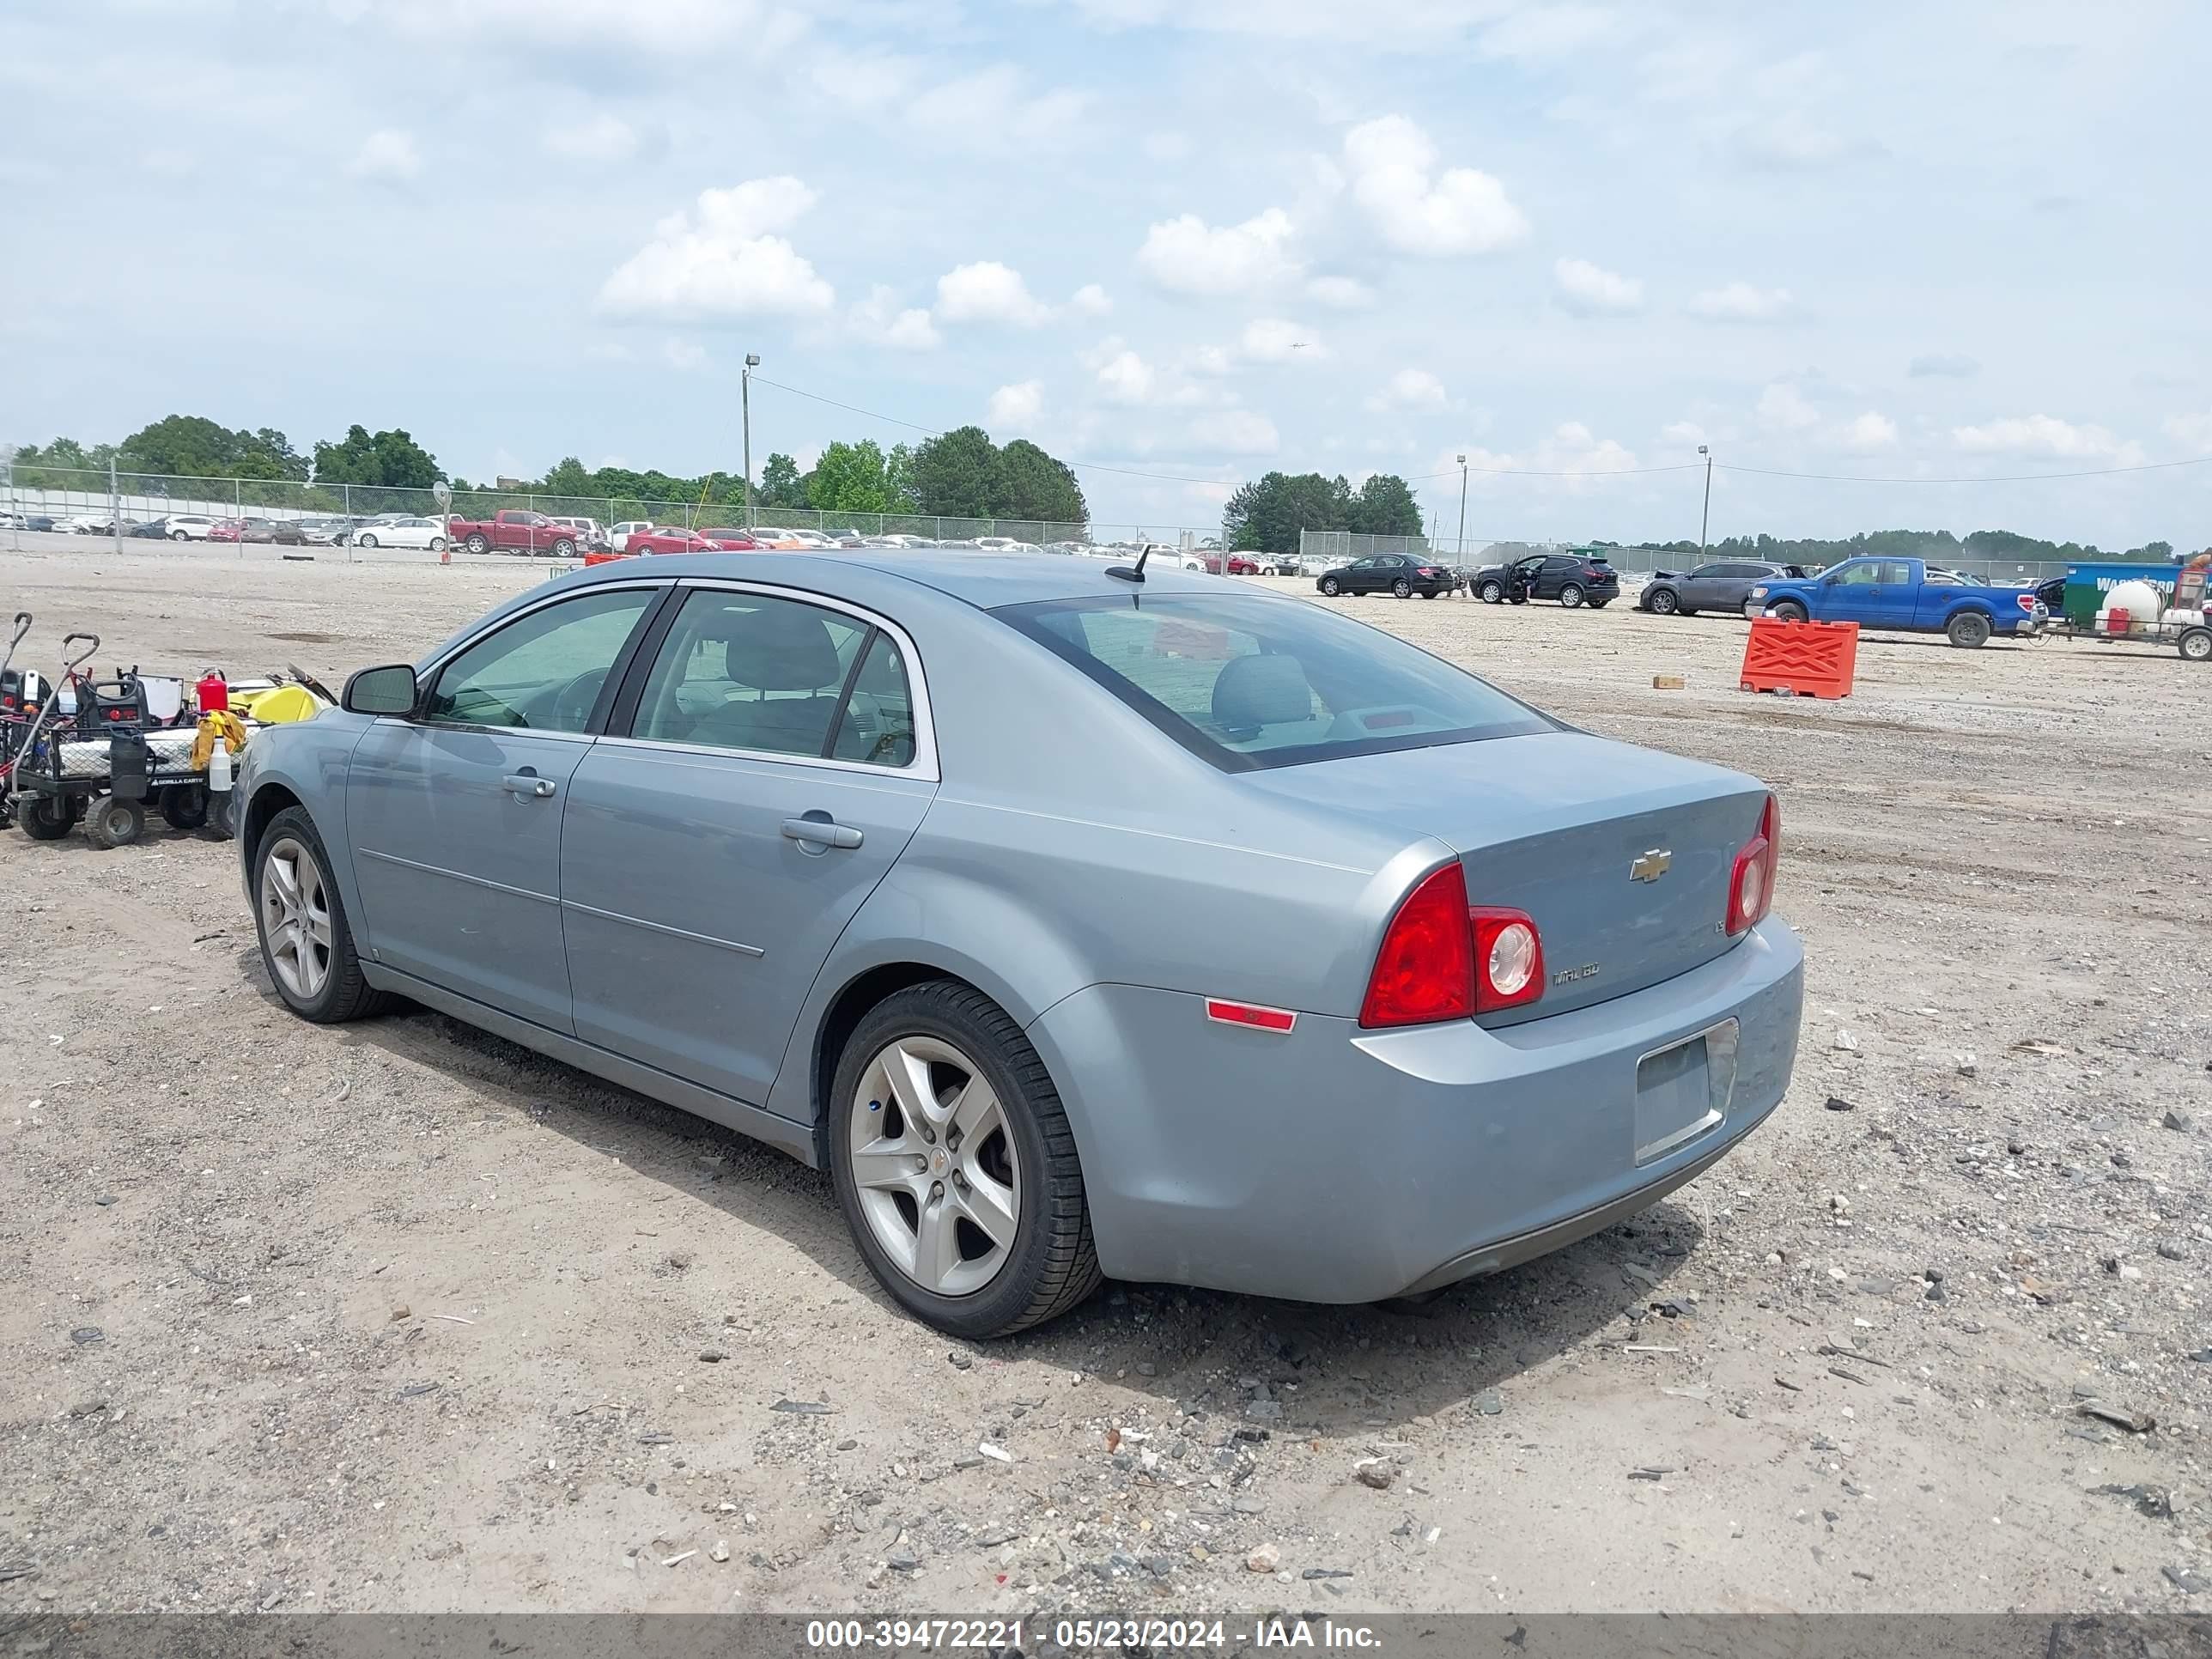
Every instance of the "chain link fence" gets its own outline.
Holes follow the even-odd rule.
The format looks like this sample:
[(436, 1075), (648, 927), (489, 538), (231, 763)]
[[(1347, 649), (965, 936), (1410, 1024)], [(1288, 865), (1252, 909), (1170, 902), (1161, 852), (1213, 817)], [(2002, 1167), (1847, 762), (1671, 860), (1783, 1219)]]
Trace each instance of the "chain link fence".
[(290, 521), (327, 533), (356, 531), (379, 519), (448, 517), (480, 521), (504, 510), (529, 510), (556, 519), (589, 520), (606, 531), (619, 524), (709, 528), (787, 529), (866, 536), (909, 536), (940, 543), (990, 538), (1036, 546), (1141, 546), (1148, 541), (1192, 550), (1218, 544), (1218, 529), (926, 514), (827, 512), (756, 502), (749, 520), (742, 502), (562, 495), (528, 490), (453, 490), (442, 507), (430, 489), (270, 479), (204, 478), (90, 471), (19, 465), (0, 478), (0, 495), (18, 521), (51, 518), (53, 528), (112, 535), (172, 517)]

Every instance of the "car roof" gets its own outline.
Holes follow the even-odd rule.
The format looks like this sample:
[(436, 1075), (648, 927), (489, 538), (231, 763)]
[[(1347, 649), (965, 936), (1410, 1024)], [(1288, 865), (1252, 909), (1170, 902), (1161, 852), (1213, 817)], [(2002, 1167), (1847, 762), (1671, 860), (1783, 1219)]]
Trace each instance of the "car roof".
[[(739, 552), (654, 556), (647, 568), (654, 577), (720, 577), (821, 584), (832, 592), (841, 569), (904, 579), (980, 608), (1047, 600), (1129, 595), (1249, 593), (1250, 588), (1226, 586), (1226, 579), (1188, 572), (1156, 558), (1147, 565), (1142, 588), (1109, 575), (1107, 562), (1061, 556), (923, 548), (905, 550), (863, 547), (756, 555)], [(634, 579), (639, 572), (629, 561), (613, 561), (563, 577), (567, 584)]]

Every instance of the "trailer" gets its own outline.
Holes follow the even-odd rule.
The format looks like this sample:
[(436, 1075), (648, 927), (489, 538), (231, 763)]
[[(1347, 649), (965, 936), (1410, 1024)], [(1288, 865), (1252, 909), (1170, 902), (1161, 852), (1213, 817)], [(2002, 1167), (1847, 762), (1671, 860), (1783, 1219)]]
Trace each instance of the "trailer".
[(2184, 660), (2199, 664), (2212, 662), (2212, 622), (2203, 611), (2170, 610), (2156, 621), (2130, 621), (2118, 629), (2094, 621), (2085, 624), (2073, 621), (2053, 622), (2043, 637), (2086, 640), (2106, 645), (2145, 645), (2173, 649)]

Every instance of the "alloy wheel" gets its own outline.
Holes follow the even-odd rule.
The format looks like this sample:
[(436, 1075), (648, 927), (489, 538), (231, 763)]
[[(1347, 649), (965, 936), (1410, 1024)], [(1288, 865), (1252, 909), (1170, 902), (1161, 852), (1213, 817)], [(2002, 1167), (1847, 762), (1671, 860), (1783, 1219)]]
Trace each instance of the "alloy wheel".
[(1022, 1173), (1002, 1103), (976, 1064), (952, 1043), (918, 1035), (900, 1038), (880, 1049), (862, 1073), (849, 1108), (848, 1165), (868, 1227), (892, 1262), (921, 1288), (945, 1297), (970, 1295), (987, 1287), (1007, 1263), (1017, 1236), (1022, 1206)]
[(284, 988), (301, 1001), (312, 1002), (320, 993), (330, 975), (332, 950), (331, 918), (322, 873), (312, 853), (298, 840), (287, 836), (275, 843), (264, 861), (261, 887), (262, 923), (270, 963)]

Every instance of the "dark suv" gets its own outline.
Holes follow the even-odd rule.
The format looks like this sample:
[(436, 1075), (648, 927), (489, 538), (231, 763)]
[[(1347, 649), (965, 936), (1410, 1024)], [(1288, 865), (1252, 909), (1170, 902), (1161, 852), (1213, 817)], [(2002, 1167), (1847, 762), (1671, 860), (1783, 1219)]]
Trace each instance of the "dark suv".
[(1401, 555), (1382, 555), (1363, 559), (1328, 571), (1316, 580), (1317, 590), (1326, 596), (1354, 595), (1387, 592), (1403, 599), (1417, 593), (1428, 599), (1453, 592), (1457, 583), (1452, 571), (1446, 566)]
[(1798, 566), (1753, 561), (1723, 561), (1703, 564), (1684, 574), (1657, 570), (1642, 590), (1638, 599), (1638, 608), (1660, 615), (1691, 615), (1701, 611), (1725, 611), (1736, 615), (1744, 615), (1753, 586), (1783, 578), (1802, 578), (1805, 573)]
[(1620, 594), (1619, 576), (1603, 557), (1575, 554), (1529, 556), (1506, 565), (1488, 568), (1477, 573), (1471, 585), (1474, 594), (1487, 603), (1523, 604), (1531, 599), (1554, 599), (1567, 608), (1603, 608)]

